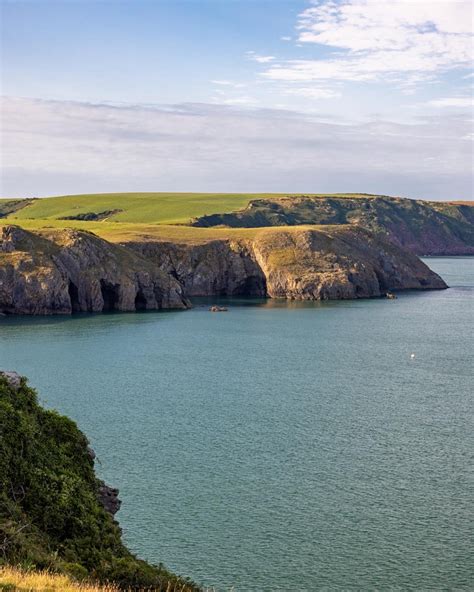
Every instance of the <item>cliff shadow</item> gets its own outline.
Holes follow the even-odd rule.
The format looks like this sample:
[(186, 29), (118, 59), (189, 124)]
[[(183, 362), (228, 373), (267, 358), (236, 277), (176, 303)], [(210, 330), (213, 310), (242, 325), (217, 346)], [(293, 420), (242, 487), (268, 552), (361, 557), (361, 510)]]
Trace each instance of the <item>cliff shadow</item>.
[(71, 281), (69, 281), (68, 288), (68, 292), (70, 300), (71, 306), (71, 312), (80, 312), (81, 308), (79, 300), (79, 292), (77, 286)]
[(105, 280), (101, 280), (100, 283), (101, 292), (103, 300), (103, 306), (102, 311), (112, 311), (117, 309), (117, 305), (119, 301), (120, 289), (120, 284), (112, 284)]
[(147, 300), (142, 290), (138, 290), (138, 291), (135, 298), (135, 310), (146, 310), (147, 308)]

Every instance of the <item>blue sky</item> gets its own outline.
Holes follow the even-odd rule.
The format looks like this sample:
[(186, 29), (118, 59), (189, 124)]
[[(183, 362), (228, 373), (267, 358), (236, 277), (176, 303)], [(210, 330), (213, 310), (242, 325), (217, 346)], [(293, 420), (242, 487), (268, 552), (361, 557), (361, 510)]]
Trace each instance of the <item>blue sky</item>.
[[(102, 1), (2, 1), (2, 120), (2, 195), (77, 193), (83, 191), (145, 190), (312, 191), (362, 190), (439, 198), (472, 197), (472, 4), (463, 0), (292, 0)], [(277, 127), (279, 147), (264, 142), (261, 133), (273, 138)]]

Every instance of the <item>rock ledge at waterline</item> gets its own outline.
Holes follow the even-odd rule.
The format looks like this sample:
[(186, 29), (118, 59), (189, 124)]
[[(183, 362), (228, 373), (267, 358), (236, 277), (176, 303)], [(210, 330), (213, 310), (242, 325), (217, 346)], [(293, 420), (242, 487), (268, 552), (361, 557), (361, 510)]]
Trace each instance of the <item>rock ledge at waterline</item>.
[(354, 226), (328, 227), (324, 230), (293, 227), (286, 229), (264, 229), (251, 240), (215, 240), (195, 245), (166, 242), (134, 242), (119, 244), (111, 243), (89, 232), (71, 229), (28, 231), (13, 225), (0, 227), (0, 311), (4, 314), (25, 314), (40, 315), (85, 312), (181, 309), (189, 307), (189, 298), (195, 296), (250, 296), (307, 300), (321, 300), (378, 297), (391, 290), (447, 288), (445, 282), (413, 254), (370, 231)]

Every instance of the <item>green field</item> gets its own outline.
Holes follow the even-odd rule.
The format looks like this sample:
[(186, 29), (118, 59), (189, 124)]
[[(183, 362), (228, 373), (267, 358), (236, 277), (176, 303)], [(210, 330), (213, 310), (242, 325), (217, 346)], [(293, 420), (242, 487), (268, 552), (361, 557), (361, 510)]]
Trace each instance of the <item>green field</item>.
[[(72, 195), (43, 198), (35, 200), (26, 207), (11, 214), (10, 218), (20, 220), (35, 219), (39, 220), (54, 219), (92, 212), (97, 213), (114, 210), (122, 210), (108, 217), (107, 221), (135, 223), (158, 224), (188, 224), (191, 218), (212, 214), (228, 213), (245, 208), (251, 199), (274, 198), (282, 197), (289, 194), (243, 194), (181, 193), (111, 193), (109, 194), (94, 194)], [(358, 194), (333, 194), (332, 197), (368, 197)], [(0, 210), (2, 204), (12, 200), (0, 200)]]
[(108, 217), (107, 221), (137, 223), (160, 224), (188, 224), (191, 218), (209, 214), (229, 212), (244, 208), (250, 200), (256, 198), (269, 197), (269, 194), (212, 194), (190, 193), (114, 193), (112, 194), (94, 194), (63, 196), (39, 199), (11, 216), (19, 220), (34, 219), (53, 219), (91, 212), (97, 213), (109, 210), (123, 210)]
[[(185, 193), (111, 193), (99, 194), (69, 195), (29, 200), (27, 205), (20, 209), (18, 200), (0, 199), (0, 222), (16, 224), (30, 230), (38, 230), (50, 228), (75, 228), (90, 231), (106, 239), (114, 242), (136, 240), (155, 240), (196, 243), (225, 238), (252, 238), (259, 229), (245, 228), (197, 228), (188, 226), (192, 218), (210, 214), (228, 213), (245, 208), (251, 199), (274, 198), (282, 197), (290, 194), (235, 194)], [(114, 210), (122, 210), (107, 216), (101, 221), (67, 220), (60, 219), (65, 217), (91, 213), (97, 214)], [(360, 194), (333, 194), (332, 197), (367, 197)], [(315, 196), (324, 194), (310, 194)]]

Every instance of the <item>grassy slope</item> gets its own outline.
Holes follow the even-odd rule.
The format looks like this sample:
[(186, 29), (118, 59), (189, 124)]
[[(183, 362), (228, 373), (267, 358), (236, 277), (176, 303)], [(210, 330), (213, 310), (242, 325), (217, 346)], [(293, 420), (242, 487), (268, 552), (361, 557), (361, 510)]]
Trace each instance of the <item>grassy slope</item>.
[(116, 193), (112, 194), (99, 194), (63, 196), (39, 199), (14, 215), (18, 220), (31, 219), (52, 219), (84, 213), (118, 209), (123, 211), (113, 215), (108, 219), (119, 222), (158, 224), (185, 224), (189, 222), (190, 218), (218, 212), (227, 212), (245, 207), (251, 198), (264, 197), (256, 194), (211, 194), (189, 193)]
[[(73, 215), (117, 209), (123, 210), (113, 215), (107, 220), (119, 222), (158, 224), (188, 224), (191, 218), (209, 214), (226, 213), (241, 209), (247, 206), (250, 200), (254, 199), (274, 197), (281, 197), (287, 194), (229, 194), (187, 193), (113, 193), (109, 194), (91, 194), (53, 197), (38, 199), (26, 207), (16, 212), (12, 216), (18, 220), (33, 219), (56, 219)], [(333, 194), (341, 197), (346, 196), (356, 197), (360, 194)]]
[(0, 591), (9, 592), (115, 592), (119, 592), (119, 588), (111, 585), (106, 585), (82, 584), (72, 581), (70, 577), (45, 571), (28, 571), (13, 567), (0, 568)]
[(17, 210), (21, 209), (27, 205), (32, 201), (28, 199), (0, 199), (0, 218), (6, 217), (6, 216), (14, 214)]
[[(185, 226), (192, 218), (210, 214), (231, 212), (245, 208), (251, 199), (274, 197), (280, 197), (287, 194), (215, 194), (193, 193), (114, 193), (50, 197), (36, 200), (25, 207), (10, 214), (1, 222), (17, 224), (29, 230), (39, 230), (43, 228), (60, 228), (71, 227), (91, 231), (106, 239), (114, 242), (132, 240), (166, 240), (195, 243), (221, 238), (252, 238), (255, 234), (255, 229), (194, 228)], [(61, 220), (57, 218), (91, 212), (98, 212), (114, 209), (124, 210), (101, 222), (88, 222), (77, 220)], [(335, 197), (368, 197), (361, 194), (334, 194)], [(0, 200), (0, 207), (8, 200)]]
[[(19, 210), (21, 203), (16, 200), (0, 200), (0, 217), (3, 211), (1, 222), (17, 224), (29, 230), (40, 230), (44, 228), (76, 228), (93, 232), (105, 239), (114, 242), (138, 240), (158, 240), (178, 242), (196, 243), (225, 238), (254, 238), (257, 229), (249, 228), (224, 228), (220, 227), (198, 228), (187, 226), (191, 219), (205, 215), (231, 213), (244, 209), (251, 200), (262, 198), (277, 198), (287, 194), (218, 194), (196, 193), (112, 193), (82, 195), (62, 196), (23, 201), (27, 204)], [(102, 221), (60, 220), (61, 217), (93, 212), (97, 213), (116, 209), (123, 210)], [(313, 197), (339, 197), (369, 199), (381, 197), (367, 194), (307, 194)], [(449, 208), (449, 202), (433, 203), (435, 209), (443, 212)], [(301, 219), (298, 224), (311, 224), (311, 215), (307, 220)], [(408, 202), (405, 209), (410, 210), (409, 206), (416, 204)]]

